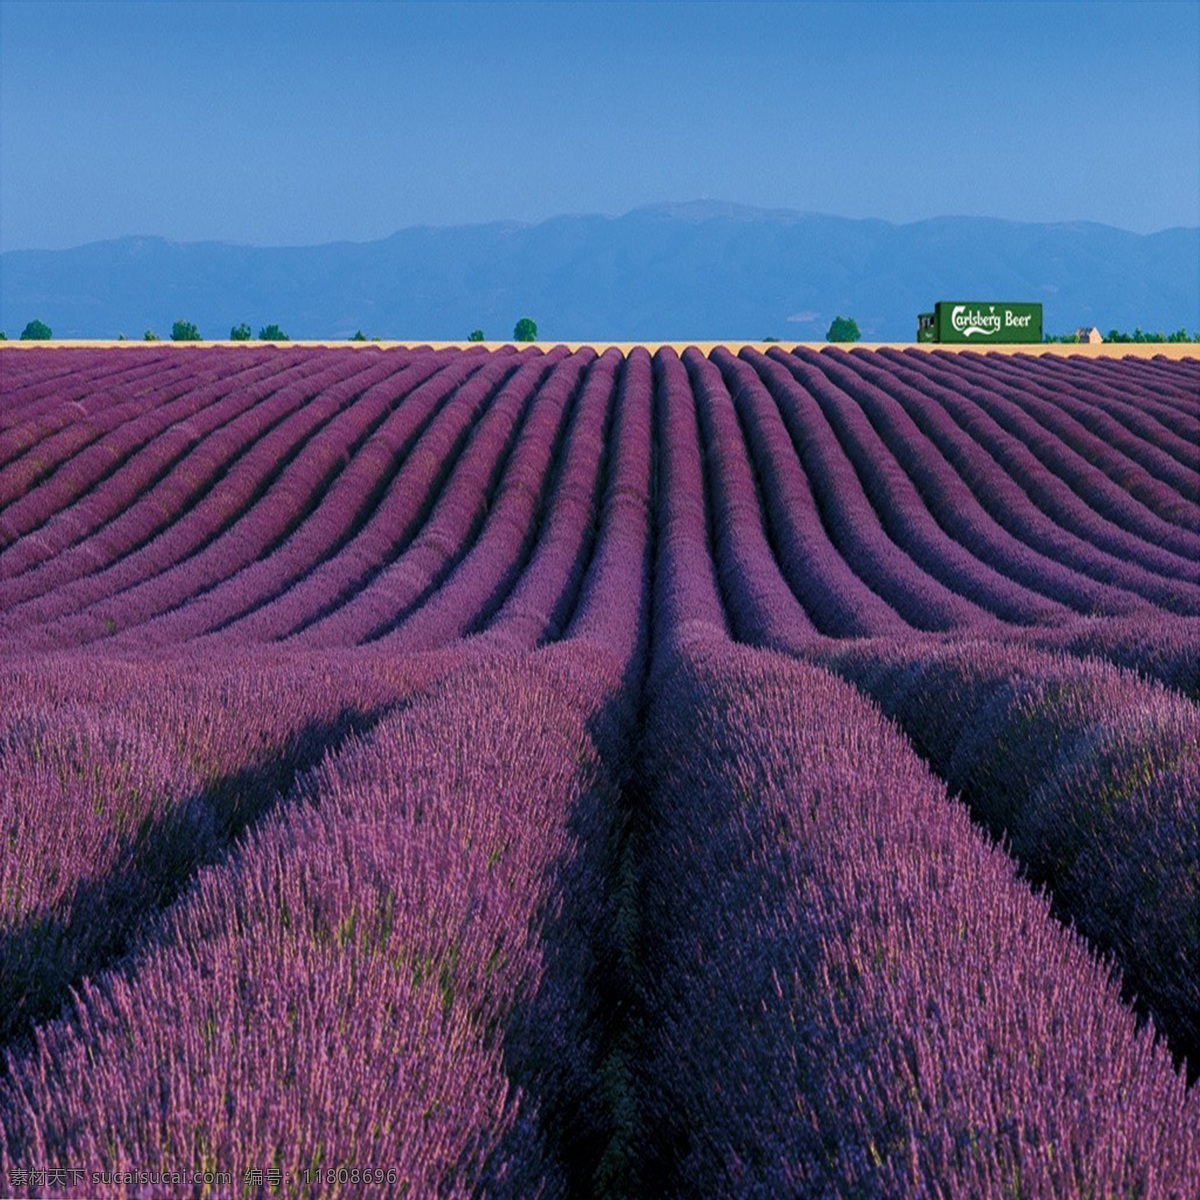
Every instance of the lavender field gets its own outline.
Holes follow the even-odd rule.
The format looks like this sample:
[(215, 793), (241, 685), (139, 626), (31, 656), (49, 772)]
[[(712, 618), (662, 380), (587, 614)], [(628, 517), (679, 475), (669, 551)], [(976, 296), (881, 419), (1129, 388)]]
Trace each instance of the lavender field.
[(897, 350), (216, 347), (0, 350), (0, 1196), (378, 1197), (1200, 1197), (1200, 361), (1183, 359)]

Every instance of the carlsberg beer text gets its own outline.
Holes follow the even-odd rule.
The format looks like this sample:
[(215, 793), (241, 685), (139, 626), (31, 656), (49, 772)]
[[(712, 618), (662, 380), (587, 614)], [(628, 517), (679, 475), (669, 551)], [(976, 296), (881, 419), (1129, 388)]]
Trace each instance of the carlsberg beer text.
[(935, 304), (933, 313), (921, 313), (918, 320), (918, 341), (961, 342), (980, 344), (1003, 342), (1040, 342), (1042, 338), (1042, 306), (1038, 303), (1014, 302), (972, 302), (940, 301)]

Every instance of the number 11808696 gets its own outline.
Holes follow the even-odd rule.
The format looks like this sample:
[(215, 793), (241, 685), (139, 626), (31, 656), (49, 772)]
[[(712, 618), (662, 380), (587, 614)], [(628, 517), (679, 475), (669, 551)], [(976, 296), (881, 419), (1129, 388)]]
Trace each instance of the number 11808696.
[(396, 1183), (398, 1174), (394, 1168), (372, 1167), (329, 1167), (304, 1168), (300, 1173), (301, 1180), (305, 1183), (320, 1183), (350, 1185), (363, 1184)]

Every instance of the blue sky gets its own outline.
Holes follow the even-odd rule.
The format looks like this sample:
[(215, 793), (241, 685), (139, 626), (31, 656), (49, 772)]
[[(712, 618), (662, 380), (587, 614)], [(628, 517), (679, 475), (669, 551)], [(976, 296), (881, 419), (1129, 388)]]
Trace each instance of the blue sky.
[(59, 248), (133, 233), (275, 245), (375, 239), (413, 224), (451, 225), (501, 219), (536, 221), (561, 213), (622, 213), (643, 204), (704, 198), (899, 222), (955, 213), (1034, 221), (1093, 220), (1140, 232), (1200, 223), (1200, 3), (381, 4), (0, 2), (0, 249)]

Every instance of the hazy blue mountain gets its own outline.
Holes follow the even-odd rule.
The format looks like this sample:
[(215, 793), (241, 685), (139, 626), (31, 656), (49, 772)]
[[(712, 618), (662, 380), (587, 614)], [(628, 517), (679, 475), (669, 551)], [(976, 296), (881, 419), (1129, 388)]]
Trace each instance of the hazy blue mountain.
[(939, 299), (1041, 300), (1048, 333), (1094, 324), (1103, 329), (1200, 329), (1200, 230), (1180, 228), (1145, 236), (1093, 223), (1040, 224), (948, 216), (904, 225), (703, 202), (642, 207), (619, 217), (563, 216), (535, 224), (505, 222), (449, 228), (410, 227), (378, 242), (266, 248), (214, 242), (180, 243), (152, 237), (131, 237), (56, 251), (12, 251), (0, 255), (0, 327), (14, 338), (34, 316), (49, 324), (57, 337), (140, 337), (147, 327), (166, 337), (175, 319), (192, 320), (207, 337), (227, 337), (232, 325), (277, 323), (293, 338), (348, 337), (356, 330), (391, 339), (458, 339), (481, 327), (489, 337), (508, 338), (521, 315), (533, 317), (543, 338), (567, 340), (822, 339), (835, 315), (854, 316), (865, 340), (912, 340), (918, 313)]

